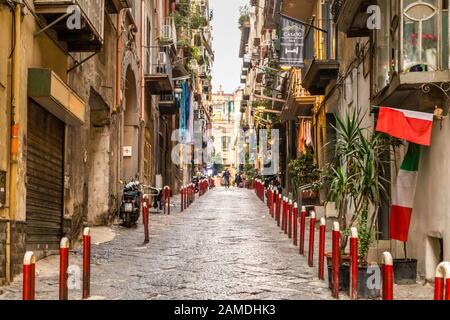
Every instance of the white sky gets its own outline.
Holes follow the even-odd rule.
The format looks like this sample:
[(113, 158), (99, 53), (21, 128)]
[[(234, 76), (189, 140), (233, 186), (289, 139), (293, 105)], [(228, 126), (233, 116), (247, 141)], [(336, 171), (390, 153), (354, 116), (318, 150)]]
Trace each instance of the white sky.
[(242, 64), (242, 59), (238, 58), (239, 53), (241, 33), (238, 27), (239, 11), (240, 6), (247, 4), (249, 0), (210, 0), (210, 8), (213, 9), (213, 19), (212, 23), (213, 31), (213, 49), (215, 53), (215, 59), (212, 71), (213, 92), (217, 92), (221, 84), (223, 89), (226, 93), (232, 93), (240, 87), (240, 76)]

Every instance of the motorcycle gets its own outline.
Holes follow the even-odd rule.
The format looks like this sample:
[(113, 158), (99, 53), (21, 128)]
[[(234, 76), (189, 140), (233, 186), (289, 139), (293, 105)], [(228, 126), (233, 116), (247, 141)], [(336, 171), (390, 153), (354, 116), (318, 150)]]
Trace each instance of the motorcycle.
[(134, 180), (129, 182), (124, 186), (121, 204), (119, 216), (122, 220), (125, 227), (129, 228), (139, 220), (141, 209), (142, 189), (139, 181)]

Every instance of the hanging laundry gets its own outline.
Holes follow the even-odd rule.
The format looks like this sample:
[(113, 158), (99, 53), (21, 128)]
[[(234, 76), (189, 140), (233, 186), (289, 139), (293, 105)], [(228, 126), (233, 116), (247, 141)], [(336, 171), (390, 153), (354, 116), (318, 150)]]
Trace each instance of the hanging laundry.
[(305, 149), (304, 140), (304, 125), (303, 127), (304, 120), (300, 120), (299, 124), (298, 125), (298, 153), (302, 155)]
[(312, 125), (311, 121), (306, 121), (305, 130), (305, 143), (307, 147), (311, 146), (313, 142), (312, 137), (311, 131), (312, 127)]

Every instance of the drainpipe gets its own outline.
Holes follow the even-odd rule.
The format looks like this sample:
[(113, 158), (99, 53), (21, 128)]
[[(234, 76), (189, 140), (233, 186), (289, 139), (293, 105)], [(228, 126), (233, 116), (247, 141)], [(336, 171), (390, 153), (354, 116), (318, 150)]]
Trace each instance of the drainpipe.
[(117, 41), (116, 64), (116, 94), (115, 105), (116, 113), (120, 111), (121, 100), (122, 102), (120, 83), (121, 83), (122, 53), (122, 14), (123, 10), (120, 10), (117, 16)]
[(10, 161), (9, 170), (10, 174), (9, 189), (9, 212), (8, 221), (6, 227), (6, 250), (5, 254), (6, 266), (6, 280), (9, 284), (12, 280), (11, 267), (11, 221), (15, 221), (15, 216), (17, 209), (17, 188), (18, 166), (17, 162), (19, 146), (19, 134), (20, 112), (19, 108), (20, 96), (20, 52), (21, 30), (21, 3), (16, 3), (15, 8), (15, 23), (14, 27), (15, 31), (15, 37), (14, 42), (15, 44), (13, 56), (12, 83), (12, 94), (11, 117), (11, 131), (10, 154)]
[[(122, 61), (122, 28), (123, 10), (120, 10), (117, 16), (117, 32), (116, 55), (116, 83), (115, 104), (114, 111), (118, 116), (118, 120), (119, 130), (117, 130), (117, 141), (119, 145), (121, 149), (122, 147), (121, 120), (120, 112), (122, 100), (121, 91), (121, 83)], [(121, 165), (122, 161), (121, 156), (122, 152), (120, 149), (117, 155), (117, 179), (121, 179)], [(118, 184), (115, 184), (114, 192), (117, 194), (119, 193), (119, 189)]]
[[(145, 119), (144, 113), (145, 111), (145, 81), (144, 74), (145, 58), (144, 60), (145, 55), (144, 40), (143, 41), (144, 36), (145, 24), (145, 0), (141, 0), (141, 30), (140, 35), (141, 57), (141, 122), (144, 123)], [(144, 130), (142, 130), (142, 132), (141, 136), (145, 139)]]

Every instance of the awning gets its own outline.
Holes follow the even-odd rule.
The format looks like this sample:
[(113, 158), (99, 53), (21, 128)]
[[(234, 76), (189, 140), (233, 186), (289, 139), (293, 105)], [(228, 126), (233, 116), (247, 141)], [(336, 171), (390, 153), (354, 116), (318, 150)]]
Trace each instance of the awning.
[(86, 103), (65, 83), (50, 69), (34, 68), (30, 68), (28, 71), (28, 96), (48, 111), (65, 123), (71, 125), (81, 125), (85, 123)]

